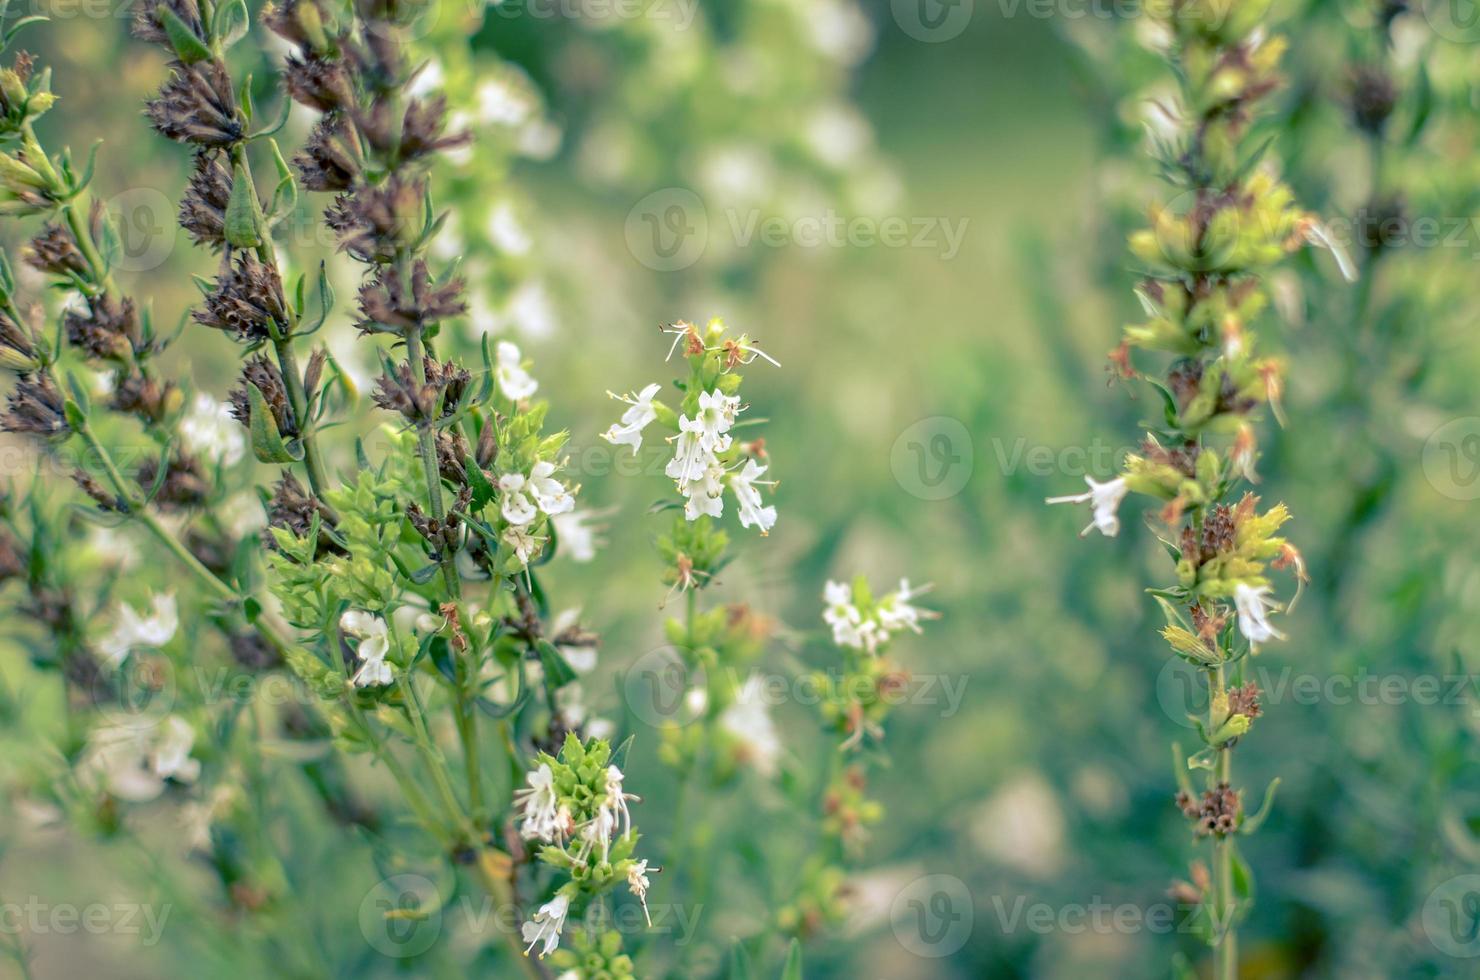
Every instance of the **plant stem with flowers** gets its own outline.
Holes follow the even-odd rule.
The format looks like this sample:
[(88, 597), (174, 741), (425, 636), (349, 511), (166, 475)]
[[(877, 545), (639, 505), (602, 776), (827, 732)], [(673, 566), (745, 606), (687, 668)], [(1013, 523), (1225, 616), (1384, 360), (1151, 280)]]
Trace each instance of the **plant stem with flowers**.
[[(1237, 927), (1252, 901), (1252, 876), (1234, 842), (1258, 829), (1273, 802), (1272, 782), (1257, 813), (1247, 814), (1232, 772), (1232, 754), (1261, 714), (1258, 685), (1245, 674), (1262, 644), (1281, 638), (1268, 615), (1285, 607), (1273, 598), (1269, 570), (1288, 569), (1303, 583), (1305, 566), (1294, 546), (1276, 533), (1290, 516), (1282, 503), (1261, 512), (1258, 498), (1241, 487), (1256, 480), (1257, 440), (1253, 423), (1263, 403), (1279, 416), (1283, 365), (1259, 349), (1254, 327), (1267, 302), (1263, 273), (1307, 242), (1332, 248), (1344, 274), (1350, 266), (1315, 217), (1298, 209), (1265, 158), (1269, 143), (1250, 134), (1260, 103), (1279, 83), (1277, 66), (1285, 45), (1262, 28), (1267, 0), (1241, 0), (1230, 6), (1191, 0), (1155, 10), (1167, 60), (1180, 84), (1179, 104), (1159, 107), (1173, 127), (1152, 139), (1157, 166), (1177, 194), (1171, 202), (1151, 208), (1151, 226), (1132, 235), (1129, 246), (1146, 274), (1135, 292), (1147, 319), (1128, 326), (1111, 362), (1120, 379), (1145, 381), (1157, 394), (1161, 410), (1137, 452), (1126, 457), (1121, 475), (1103, 484), (1089, 479), (1089, 491), (1048, 501), (1090, 504), (1092, 519), (1085, 531), (1118, 534), (1120, 502), (1130, 493), (1152, 497), (1168, 533), (1157, 535), (1174, 563), (1175, 580), (1150, 591), (1167, 617), (1162, 635), (1174, 654), (1205, 673), (1210, 707), (1195, 721), (1203, 746), (1184, 762), (1177, 751), (1178, 806), (1191, 822), (1195, 837), (1212, 841), (1212, 873), (1195, 864), (1191, 883), (1180, 883), (1174, 892), (1192, 909), (1192, 927), (1214, 950), (1215, 975), (1222, 980), (1238, 976)], [(1135, 350), (1161, 356), (1165, 373), (1160, 381), (1142, 373), (1132, 359)], [(1206, 787), (1198, 794), (1187, 775), (1203, 772)]]

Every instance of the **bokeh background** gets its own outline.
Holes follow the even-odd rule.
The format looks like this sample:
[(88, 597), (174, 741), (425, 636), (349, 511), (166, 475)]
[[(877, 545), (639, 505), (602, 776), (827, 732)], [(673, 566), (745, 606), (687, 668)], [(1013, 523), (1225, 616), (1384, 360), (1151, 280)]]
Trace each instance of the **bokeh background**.
[[(587, 707), (638, 735), (628, 765), (644, 835), (660, 843), (679, 819), (699, 824), (708, 876), (695, 936), (655, 938), (648, 969), (680, 976), (721, 975), (730, 937), (752, 935), (784, 904), (815, 833), (788, 807), (786, 787), (741, 778), (677, 814), (678, 788), (625, 694), (626, 668), (663, 643), (652, 501), (660, 475), (618, 471), (597, 435), (617, 414), (606, 394), (662, 379), (660, 323), (720, 316), (759, 339), (783, 366), (749, 370), (749, 401), (765, 419), (781, 520), (767, 540), (748, 536), (717, 589), (782, 623), (763, 664), (783, 676), (829, 662), (819, 594), (829, 576), (935, 583), (925, 603), (943, 614), (895, 652), (917, 677), (919, 696), (894, 711), (872, 790), (888, 811), (855, 864), (849, 917), (808, 940), (808, 977), (1145, 977), (1169, 975), (1174, 955), (1205, 968), (1197, 943), (1156, 913), (1196, 852), (1172, 798), (1171, 741), (1189, 741), (1187, 683), (1154, 635), (1158, 614), (1142, 589), (1167, 577), (1161, 552), (1135, 512), (1118, 539), (1079, 540), (1080, 514), (1041, 501), (1112, 473), (1147, 410), (1147, 395), (1107, 385), (1103, 358), (1134, 309), (1123, 236), (1158, 191), (1140, 142), (1144, 99), (1166, 85), (1132, 5), (744, 0), (653, 3), (630, 17), (574, 1), (473, 10), (451, 3), (430, 7), (422, 49), (480, 142), (439, 174), (438, 203), (457, 212), (443, 258), (462, 257), (475, 307), (460, 329), (471, 351), (484, 331), (518, 340), (573, 441), (573, 468), (607, 541), (595, 562), (552, 566), (551, 591), (580, 606), (605, 639)], [(1320, 257), (1301, 257), (1280, 278), (1265, 332), (1288, 358), (1287, 425), (1267, 440), (1261, 494), (1289, 503), (1314, 583), (1261, 659), (1267, 714), (1238, 756), (1249, 796), (1282, 779), (1270, 820), (1246, 848), (1260, 892), (1242, 939), (1247, 977), (1476, 976), (1480, 827), (1474, 635), (1480, 608), (1480, 419), (1475, 394), (1479, 46), (1445, 10), (1400, 12), (1386, 32), (1381, 9), (1362, 0), (1281, 0), (1270, 19), (1294, 40), (1272, 130), (1297, 196), (1343, 229), (1365, 277), (1349, 288)], [(289, 841), (292, 905), (255, 921), (219, 909), (204, 871), (162, 872), (175, 832), (168, 800), (141, 815), (138, 842), (115, 843), (56, 826), (24, 790), (47, 756), (21, 728), (47, 725), (58, 704), (15, 643), (6, 650), (7, 731), (0, 772), (9, 788), (0, 900), (173, 903), (156, 944), (114, 931), (22, 932), (37, 977), (449, 975), (476, 941), (447, 920), (442, 952), (405, 964), (371, 949), (357, 927), (360, 903), (377, 879), (369, 845), (290, 813), (272, 830)], [(127, 39), (124, 18), (72, 4), (22, 37), (53, 69), (60, 101), (43, 133), (80, 153), (102, 138), (95, 192), (119, 213), (137, 269), (121, 276), (169, 324), (195, 299), (187, 272), (211, 272), (172, 222), (187, 160), (143, 126), (138, 110), (165, 70), (156, 54)], [(171, 357), (204, 389), (224, 394), (238, 357), (225, 339), (189, 325)], [(828, 751), (809, 705), (779, 704), (787, 771), (800, 780)], [(1377, 138), (1352, 125), (1356, 70), (1383, 65), (1397, 93), (1391, 123)], [(1390, 204), (1406, 231), (1431, 217), (1442, 234), (1364, 245), (1361, 217)], [(326, 335), (343, 364), (369, 378), (374, 362), (340, 308)], [(853, 239), (812, 241), (808, 218), (857, 220)], [(326, 250), (295, 226), (283, 249), (303, 269)], [(24, 481), (35, 461), (7, 443), (7, 475)], [(908, 244), (871, 243), (890, 219), (909, 225)], [(260, 104), (277, 107), (266, 63), (256, 73)], [(285, 782), (269, 789), (290, 812), (304, 791)], [(341, 298), (352, 296), (354, 269), (336, 263)], [(282, 139), (300, 141), (308, 124), (294, 113)]]

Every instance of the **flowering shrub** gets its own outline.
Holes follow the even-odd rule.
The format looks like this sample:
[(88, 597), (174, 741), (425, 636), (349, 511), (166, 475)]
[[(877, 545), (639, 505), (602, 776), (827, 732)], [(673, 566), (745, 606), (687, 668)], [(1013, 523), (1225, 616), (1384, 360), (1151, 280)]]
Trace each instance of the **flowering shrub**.
[[(321, 818), (372, 840), (382, 871), (423, 863), (430, 844), (452, 894), (479, 888), (514, 920), (501, 933), (500, 969), (576, 977), (634, 975), (672, 956), (614, 927), (569, 930), (568, 922), (632, 900), (648, 925), (657, 854), (671, 870), (701, 860), (695, 840), (641, 841), (623, 768), (634, 738), (613, 747), (614, 725), (584, 709), (580, 676), (594, 667), (598, 638), (569, 614), (553, 615), (542, 567), (557, 557), (591, 561), (597, 544), (542, 384), (514, 341), (483, 332), (469, 366), (447, 326), (468, 317), (465, 276), (437, 242), (457, 214), (436, 209), (441, 157), (465, 153), (474, 140), (438, 86), (440, 69), (416, 61), (417, 10), (398, 4), (289, 0), (260, 12), (280, 51), (284, 99), (275, 122), (263, 119), (232, 52), (254, 33), (247, 5), (145, 0), (134, 12), (133, 35), (167, 54), (170, 74), (145, 112), (151, 128), (191, 154), (177, 219), (194, 244), (219, 260), (185, 329), (217, 331), (241, 349), (239, 381), (220, 401), (162, 359), (174, 339), (112, 276), (119, 230), (88, 195), (95, 169), (42, 146), (33, 124), (55, 104), (50, 75), (20, 52), (2, 75), (5, 209), (10, 219), (41, 218), (23, 257), (66, 302), (49, 313), (0, 262), (0, 338), (12, 383), (0, 425), (66, 460), (87, 505), (58, 506), (58, 488), (42, 477), (4, 495), (0, 581), (16, 580), (15, 607), (43, 630), (35, 665), (53, 671), (70, 704), (56, 772), (40, 773), (28, 791), (85, 827), (123, 838), (138, 832), (132, 807), (167, 798), (188, 824), (187, 848), (215, 869), (223, 901), (245, 918), (291, 914), (290, 855), (269, 831), (285, 811), (268, 786), (297, 777), (313, 790)], [(687, 617), (666, 622), (667, 638), (708, 681), (683, 692), (701, 717), (646, 746), (687, 777), (778, 779), (786, 759), (756, 676), (738, 675), (765, 652), (774, 624), (738, 603), (701, 611), (697, 598), (732, 560), (726, 521), (765, 537), (778, 522), (770, 460), (742, 392), (742, 367), (779, 366), (752, 338), (717, 321), (664, 328), (689, 372), (666, 401), (657, 382), (628, 395), (605, 440), (636, 453), (646, 440), (668, 443), (671, 526), (657, 541), (668, 597), (683, 595)], [(300, 694), (282, 711), (222, 702), (206, 689), (175, 689), (168, 714), (135, 702), (138, 680), (192, 674), (223, 653), (252, 676), (287, 675)], [(127, 587), (62, 546), (83, 518), (109, 536), (145, 529), (174, 587), (154, 592)], [(875, 605), (860, 592), (853, 614), (874, 623), (848, 670), (880, 692), (898, 675), (881, 658), (889, 632), (919, 626), (908, 588)], [(275, 241), (309, 204), (360, 272), (354, 307), (344, 310), (326, 264), (296, 268), (299, 250)], [(879, 814), (850, 776), (811, 819), (848, 841)], [(365, 406), (354, 374), (316, 334), (347, 318), (381, 364)], [(851, 734), (843, 749), (882, 737), (882, 714), (867, 692), (830, 698), (827, 725)], [(746, 935), (755, 956), (772, 955), (766, 939), (814, 931), (819, 923), (784, 913)], [(286, 119), (307, 110), (317, 118), (296, 151), (278, 145)], [(439, 911), (436, 898), (385, 912), (386, 922), (423, 920)], [(391, 829), (406, 822), (422, 834), (415, 842)], [(104, 575), (100, 601), (83, 598)]]

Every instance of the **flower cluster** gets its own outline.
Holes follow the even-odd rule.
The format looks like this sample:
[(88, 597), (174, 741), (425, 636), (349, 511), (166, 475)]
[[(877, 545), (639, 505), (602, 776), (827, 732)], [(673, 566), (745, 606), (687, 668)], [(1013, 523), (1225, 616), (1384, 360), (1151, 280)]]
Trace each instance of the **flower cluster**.
[(934, 614), (913, 606), (911, 601), (928, 591), (930, 586), (912, 588), (907, 579), (901, 579), (899, 589), (874, 600), (865, 579), (860, 578), (851, 583), (828, 581), (825, 586), (823, 619), (832, 630), (833, 643), (876, 655), (895, 633), (906, 630), (921, 633), (920, 620)]
[(724, 514), (724, 492), (727, 486), (734, 496), (741, 525), (767, 534), (776, 523), (776, 507), (764, 504), (760, 487), (774, 486), (774, 481), (761, 480), (769, 467), (761, 462), (767, 458), (762, 440), (737, 441), (732, 431), (745, 407), (738, 393), (743, 379), (736, 369), (760, 358), (775, 363), (745, 335), (729, 336), (722, 320), (714, 319), (703, 329), (682, 321), (665, 329), (675, 337), (668, 356), (681, 348), (690, 368), (690, 377), (678, 385), (684, 394), (677, 411), (655, 400), (661, 386), (653, 382), (634, 395), (614, 396), (629, 406), (618, 423), (614, 423), (602, 436), (614, 445), (631, 447), (635, 454), (641, 446), (645, 428), (654, 421), (677, 433), (668, 440), (674, 444), (674, 456), (664, 469), (684, 499), (684, 517), (691, 522), (706, 516), (719, 519)]
[(528, 786), (516, 792), (519, 836), (544, 845), (538, 851), (539, 860), (568, 874), (570, 878), (522, 929), (529, 950), (541, 945), (541, 957), (556, 949), (573, 902), (588, 900), (624, 883), (646, 910), (646, 897), (650, 882), (648, 862), (632, 856), (638, 837), (633, 828), (628, 803), (639, 799), (624, 789), (624, 774), (612, 760), (612, 749), (604, 739), (585, 741), (569, 733), (557, 756), (542, 753), (527, 778)]
[[(1167, 617), (1163, 635), (1175, 654), (1206, 673), (1212, 703), (1205, 718), (1194, 719), (1204, 747), (1186, 760), (1190, 769), (1207, 771), (1208, 790), (1198, 805), (1179, 764), (1179, 806), (1215, 839), (1217, 884), (1198, 907), (1194, 928), (1218, 951), (1216, 974), (1221, 979), (1237, 975), (1234, 923), (1247, 910), (1248, 888), (1234, 880), (1227, 834), (1258, 825), (1239, 822), (1240, 791), (1230, 788), (1232, 751), (1258, 714), (1258, 687), (1242, 682), (1245, 659), (1269, 641), (1283, 637), (1268, 617), (1281, 608), (1266, 571), (1290, 568), (1303, 584), (1305, 567), (1297, 549), (1276, 533), (1290, 516), (1282, 504), (1259, 513), (1257, 496), (1237, 488), (1256, 479), (1258, 448), (1254, 425), (1263, 405), (1282, 418), (1283, 363), (1263, 351), (1253, 327), (1270, 302), (1264, 275), (1289, 254), (1309, 244), (1332, 249), (1342, 275), (1353, 279), (1352, 265), (1315, 216), (1300, 209), (1263, 159), (1271, 141), (1254, 139), (1250, 127), (1263, 99), (1279, 85), (1278, 65), (1286, 44), (1258, 26), (1269, 6), (1259, 0), (1214, 4), (1197, 1), (1156, 7), (1152, 22), (1181, 89), (1176, 100), (1159, 102), (1149, 144), (1159, 169), (1177, 191), (1171, 201), (1151, 207), (1149, 226), (1130, 235), (1129, 246), (1145, 274), (1136, 291), (1145, 319), (1126, 327), (1110, 366), (1120, 380), (1145, 380), (1157, 394), (1160, 409), (1138, 452), (1127, 455), (1120, 473), (1105, 483), (1088, 477), (1088, 492), (1049, 499), (1049, 503), (1089, 504), (1092, 516), (1083, 533), (1118, 534), (1120, 504), (1130, 493), (1151, 498), (1159, 507), (1158, 518), (1169, 530), (1161, 541), (1175, 564), (1175, 581), (1152, 592)], [(1137, 351), (1157, 357), (1164, 372), (1156, 379), (1142, 373), (1132, 359)]]

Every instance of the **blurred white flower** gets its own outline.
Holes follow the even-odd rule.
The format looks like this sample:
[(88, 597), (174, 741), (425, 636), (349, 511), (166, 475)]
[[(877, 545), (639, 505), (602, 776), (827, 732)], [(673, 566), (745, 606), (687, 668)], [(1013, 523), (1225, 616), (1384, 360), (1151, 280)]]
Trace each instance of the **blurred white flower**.
[(491, 209), (487, 223), (487, 234), (492, 244), (500, 251), (510, 255), (521, 256), (528, 254), (532, 247), (533, 242), (528, 232), (520, 221), (511, 203), (507, 201), (500, 201)]
[(1267, 619), (1267, 612), (1279, 608), (1278, 604), (1267, 598), (1271, 588), (1264, 585), (1253, 587), (1240, 582), (1235, 588), (1234, 598), (1239, 629), (1254, 647), (1273, 639), (1284, 639), (1284, 635), (1274, 628)]
[(208, 394), (200, 391), (193, 400), (190, 409), (179, 422), (179, 430), (182, 443), (188, 451), (212, 463), (223, 463), (230, 466), (241, 460), (245, 451), (244, 430), (232, 415), (228, 405), (216, 401)]
[(753, 767), (760, 775), (768, 778), (774, 775), (781, 748), (780, 738), (764, 698), (764, 679), (758, 673), (748, 678), (730, 705), (719, 716), (719, 726), (740, 743), (742, 760)]
[(178, 613), (175, 599), (172, 592), (152, 595), (150, 615), (145, 616), (127, 603), (119, 602), (112, 629), (97, 642), (98, 651), (108, 666), (115, 667), (135, 649), (162, 647), (172, 639), (178, 629)]
[(598, 515), (591, 511), (572, 510), (552, 517), (557, 537), (557, 553), (577, 563), (588, 563), (594, 559), (597, 551), (605, 542), (598, 536), (603, 527), (590, 523)]
[(980, 807), (970, 825), (971, 838), (981, 851), (1003, 864), (1028, 874), (1046, 878), (1055, 874), (1063, 864), (1064, 822), (1056, 794), (1038, 773), (1025, 773), (1012, 778)]
[(1096, 528), (1106, 537), (1116, 536), (1119, 529), (1118, 508), (1128, 490), (1125, 478), (1117, 478), (1101, 484), (1087, 475), (1085, 481), (1091, 489), (1081, 494), (1047, 498), (1046, 503), (1050, 504), (1090, 502), (1093, 514), (1092, 522), (1083, 529), (1081, 537)]
[(497, 363), (495, 369), (495, 375), (500, 389), (506, 397), (516, 401), (532, 396), (538, 388), (538, 384), (522, 366), (522, 356), (518, 347), (509, 341), (499, 341), (496, 347)]

